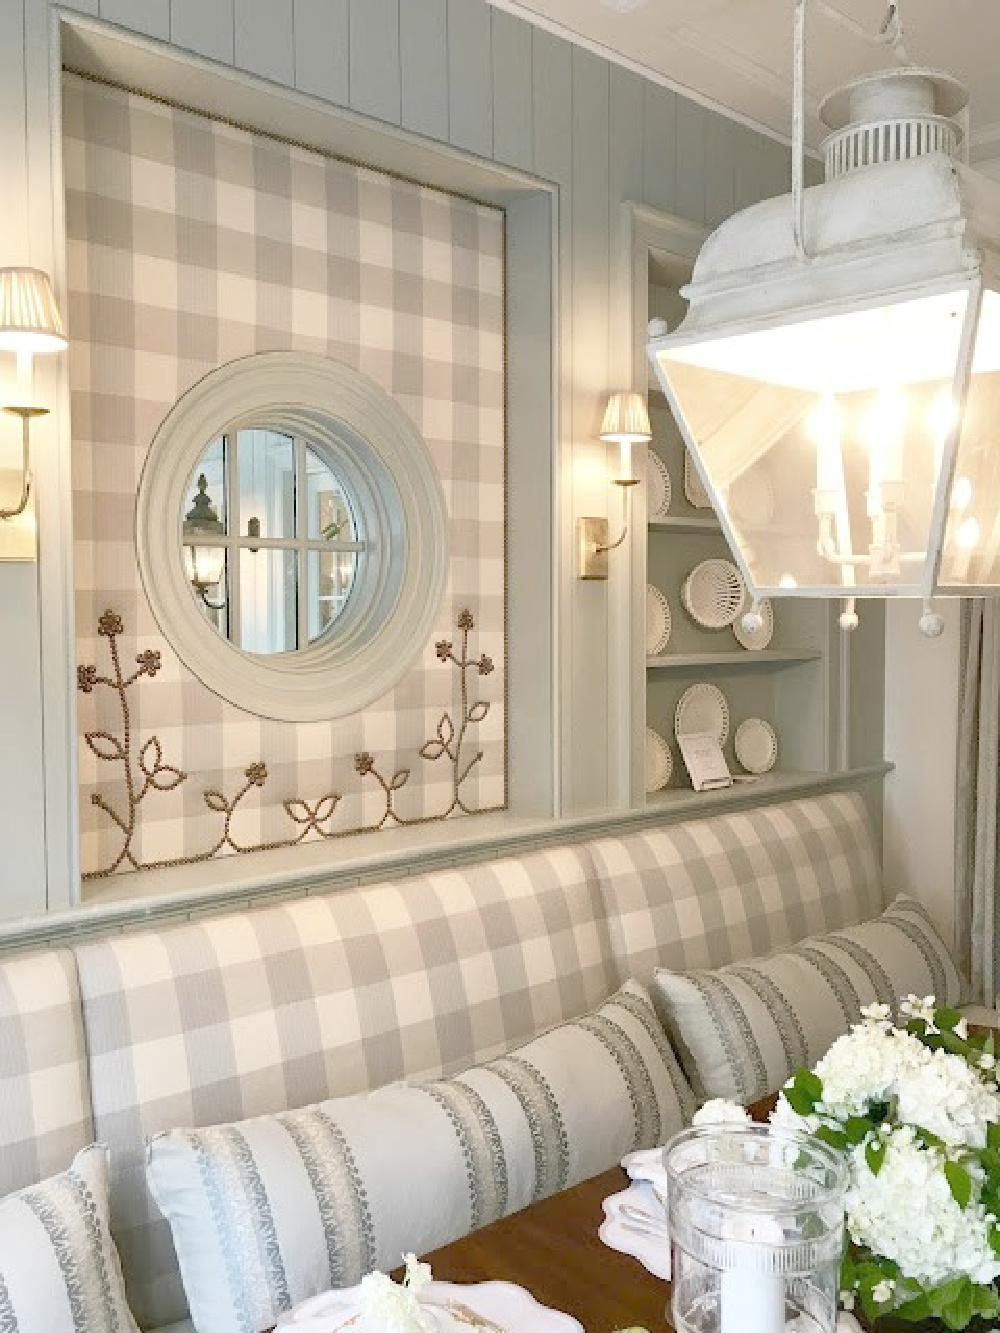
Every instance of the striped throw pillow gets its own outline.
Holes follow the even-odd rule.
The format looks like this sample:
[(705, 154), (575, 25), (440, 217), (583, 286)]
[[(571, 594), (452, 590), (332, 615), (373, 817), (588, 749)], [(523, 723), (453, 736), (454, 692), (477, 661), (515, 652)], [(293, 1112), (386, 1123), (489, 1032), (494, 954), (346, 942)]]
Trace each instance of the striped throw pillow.
[(954, 962), (923, 908), (911, 899), (899, 896), (879, 918), (824, 935), (808, 938), (787, 951), (715, 969), (677, 973), (658, 968), (652, 983), (653, 998), (699, 1099), (725, 1097), (747, 1104), (776, 1091), (797, 1066), (815, 1064), (835, 1039), (860, 1020), (860, 1007), (879, 1001), (894, 1006), (907, 994), (935, 995), (939, 1003), (953, 1005), (966, 999), (966, 988)]
[(107, 1195), (107, 1153), (100, 1144), (79, 1151), (68, 1170), (0, 1200), (0, 1329), (14, 1333), (139, 1333), (126, 1302), (122, 1274), (109, 1229)]
[(298, 1302), (328, 1288), (355, 1284), (368, 1270), (396, 1267), (405, 1251), (424, 1252), (611, 1166), (628, 1150), (662, 1143), (689, 1118), (694, 1102), (645, 989), (630, 981), (597, 1010), (547, 1031), (523, 1046), (454, 1077), (386, 1087), (369, 1094), (331, 1100), (301, 1110), (198, 1130), (176, 1130), (154, 1137), (148, 1144), (147, 1174), (152, 1194), (170, 1225), (194, 1325), (200, 1333), (257, 1333)]

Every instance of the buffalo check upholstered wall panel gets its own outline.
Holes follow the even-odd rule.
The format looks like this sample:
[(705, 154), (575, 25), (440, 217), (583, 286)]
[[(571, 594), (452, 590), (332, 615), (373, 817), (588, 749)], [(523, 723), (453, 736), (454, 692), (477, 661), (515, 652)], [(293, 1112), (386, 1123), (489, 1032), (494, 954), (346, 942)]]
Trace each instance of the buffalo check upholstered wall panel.
[(808, 935), (852, 925), (880, 913), (883, 905), (881, 870), (863, 801), (857, 794), (844, 792), (595, 841), (590, 845), (606, 899), (610, 937), (620, 979), (634, 977), (647, 984), (657, 966), (679, 971), (714, 966), (772, 952)]
[[(467, 805), (484, 810), (505, 803), (505, 624), (504, 227), (502, 212), (130, 93), (67, 74), (64, 104), (78, 661), (106, 670), (108, 641), (97, 634), (98, 619), (108, 607), (121, 617), (120, 653), (125, 664), (150, 648), (163, 654), (155, 679), (140, 679), (128, 694), (137, 744), (155, 734), (166, 762), (191, 776), (171, 791), (152, 791), (143, 801), (133, 847), (141, 863), (197, 854), (217, 838), (219, 819), (204, 803), (204, 790), (236, 791), (248, 766), (265, 761), (268, 778), (239, 809), (236, 836), (242, 847), (294, 834), (281, 802), (342, 794), (333, 823), (343, 830), (377, 823), (384, 806), (381, 788), (355, 771), (354, 755), (370, 751), (381, 773), (411, 772), (395, 803), (406, 819), (431, 817), (448, 808), (453, 792), (447, 764), (428, 762), (419, 753), (445, 711), (456, 712), (459, 673), (435, 656), (435, 641), (455, 638), (456, 618), (468, 607), (476, 621), (469, 648), (489, 657), (495, 669), (475, 682), (490, 711), (474, 729), (483, 757), (462, 788)], [(409, 414), (426, 442), (440, 477), (449, 514), (450, 571), (438, 622), (416, 667), (363, 713), (330, 723), (287, 724), (244, 714), (209, 692), (165, 644), (145, 597), (135, 560), (135, 498), (146, 451), (163, 417), (180, 396), (210, 370), (238, 358), (277, 348), (328, 356), (370, 376)], [(101, 761), (80, 743), (83, 872), (107, 866), (121, 846), (121, 831), (90, 802), (98, 790), (121, 809), (121, 766)], [(80, 731), (121, 729), (120, 702), (111, 690), (97, 688), (79, 700)]]
[(0, 1197), (66, 1168), (75, 1152), (94, 1140), (84, 1029), (75, 957), (67, 948), (6, 960), (0, 966)]
[(178, 1126), (202, 1126), (285, 1110), (420, 1074), (451, 1073), (600, 1003), (615, 989), (600, 893), (585, 844), (373, 886), (164, 930), (112, 938), (77, 950), (90, 1046), (96, 1134), (112, 1151), (112, 1218), (136, 1316), (143, 1327), (169, 1323), (184, 1315), (184, 1300), (167, 1224), (158, 1217), (144, 1181), (142, 1137)]

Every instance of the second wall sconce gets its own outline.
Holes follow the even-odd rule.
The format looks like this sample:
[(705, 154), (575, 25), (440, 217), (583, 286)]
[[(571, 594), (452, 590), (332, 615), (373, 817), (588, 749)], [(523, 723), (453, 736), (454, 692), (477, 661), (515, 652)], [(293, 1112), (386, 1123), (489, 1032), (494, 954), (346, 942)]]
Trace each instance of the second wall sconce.
[(67, 344), (61, 320), (47, 273), (28, 267), (0, 267), (0, 351), (15, 352), (17, 367), (17, 401), (4, 406), (3, 410), (20, 418), (22, 425), (22, 465), (21, 492), (17, 504), (11, 508), (0, 508), (0, 520), (10, 520), (23, 513), (27, 506), (31, 488), (30, 451), (30, 420), (47, 413), (48, 409), (35, 404), (33, 389), (33, 357), (37, 354), (64, 350)]
[(600, 517), (582, 517), (577, 519), (577, 547), (578, 577), (588, 580), (606, 580), (608, 576), (608, 553), (622, 545), (628, 533), (631, 488), (638, 483), (633, 474), (631, 451), (633, 444), (650, 442), (651, 434), (648, 412), (644, 396), (634, 391), (619, 391), (609, 395), (599, 438), (606, 442), (618, 444), (620, 449), (618, 475), (612, 478), (612, 484), (622, 488), (622, 532), (615, 541), (609, 541), (609, 519)]

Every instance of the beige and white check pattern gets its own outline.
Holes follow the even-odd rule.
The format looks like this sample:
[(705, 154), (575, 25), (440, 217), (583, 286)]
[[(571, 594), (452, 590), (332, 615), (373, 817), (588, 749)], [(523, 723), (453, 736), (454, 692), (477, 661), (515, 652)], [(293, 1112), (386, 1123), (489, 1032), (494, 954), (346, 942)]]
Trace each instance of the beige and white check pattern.
[(57, 949), (13, 958), (0, 963), (0, 1197), (68, 1168), (76, 1152), (93, 1140), (86, 1048), (75, 957), (68, 949)]
[(585, 845), (457, 869), (160, 931), (117, 937), (80, 947), (78, 956), (91, 1059), (95, 1131), (112, 1151), (112, 1218), (134, 1309), (142, 1326), (156, 1326), (183, 1317), (184, 1302), (167, 1224), (158, 1218), (144, 1182), (142, 1137), (177, 1126), (204, 1126), (293, 1108), (416, 1075), (454, 1072), (601, 1003), (615, 988), (599, 893)]
[(648, 985), (656, 966), (678, 971), (715, 966), (770, 952), (810, 935), (850, 925), (880, 913), (883, 905), (880, 867), (863, 802), (856, 793), (831, 794), (597, 841), (590, 845), (605, 897), (610, 937), (619, 980), (634, 977)]
[[(153, 792), (143, 805), (135, 849), (145, 862), (198, 853), (218, 838), (219, 820), (203, 804), (206, 787), (233, 794), (248, 763), (267, 761), (269, 782), (240, 812), (234, 831), (242, 844), (290, 836), (282, 799), (342, 792), (334, 826), (348, 828), (378, 820), (383, 808), (379, 786), (354, 772), (353, 755), (368, 749), (384, 773), (408, 766), (413, 773), (397, 804), (406, 818), (433, 816), (451, 803), (450, 773), (418, 754), (443, 712), (457, 709), (458, 672), (435, 658), (434, 641), (456, 637), (455, 618), (467, 606), (477, 619), (469, 648), (492, 657), (496, 670), (475, 682), (491, 711), (473, 730), (485, 757), (462, 790), (469, 805), (496, 807), (504, 802), (504, 517), (505, 507), (503, 213), (68, 74), (64, 81), (64, 108), (78, 661), (106, 670), (107, 641), (96, 636), (97, 616), (110, 607), (124, 619), (123, 661), (150, 647), (163, 652), (163, 670), (129, 692), (136, 738), (158, 735), (166, 761), (192, 775), (171, 793)], [(135, 496), (148, 446), (167, 411), (203, 374), (233, 359), (278, 348), (326, 355), (370, 375), (411, 415), (438, 467), (449, 513), (450, 571), (440, 614), (422, 658), (395, 689), (356, 716), (324, 724), (282, 724), (242, 713), (210, 693), (180, 662), (160, 635), (141, 586), (134, 544)], [(82, 863), (85, 872), (110, 863), (120, 847), (120, 834), (90, 803), (99, 786), (113, 803), (122, 797), (111, 781), (118, 764), (100, 763), (80, 744)], [(80, 730), (121, 730), (114, 695), (102, 688), (80, 698)]]

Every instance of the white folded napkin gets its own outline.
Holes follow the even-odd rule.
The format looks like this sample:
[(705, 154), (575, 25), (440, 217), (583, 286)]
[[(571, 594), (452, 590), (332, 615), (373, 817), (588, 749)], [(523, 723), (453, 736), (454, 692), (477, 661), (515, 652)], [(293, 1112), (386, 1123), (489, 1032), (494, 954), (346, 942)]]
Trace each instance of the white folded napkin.
[(628, 1154), (621, 1160), (621, 1165), (632, 1180), (647, 1180), (654, 1184), (657, 1195), (666, 1201), (667, 1173), (663, 1163), (663, 1147), (655, 1148), (638, 1150)]

